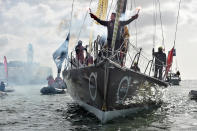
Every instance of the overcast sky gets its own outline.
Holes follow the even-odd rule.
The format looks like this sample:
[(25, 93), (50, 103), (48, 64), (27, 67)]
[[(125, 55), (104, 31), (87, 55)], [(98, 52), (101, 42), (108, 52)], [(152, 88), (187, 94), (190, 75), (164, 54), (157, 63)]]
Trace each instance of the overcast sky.
[[(7, 56), (8, 61), (13, 60), (21, 60), (26, 61), (27, 44), (32, 43), (34, 50), (34, 61), (46, 66), (52, 67), (54, 70), (54, 74), (56, 73), (55, 64), (52, 59), (52, 54), (64, 41), (68, 32), (69, 24), (71, 17), (72, 0), (0, 0), (0, 61), (3, 62), (3, 56)], [(197, 61), (195, 57), (197, 57), (197, 37), (195, 36), (197, 33), (197, 0), (182, 0), (176, 43), (177, 55), (176, 59), (174, 60), (174, 65), (176, 64), (176, 60), (183, 79), (197, 79)], [(138, 47), (142, 47), (147, 54), (150, 54), (153, 47), (153, 36), (154, 32), (153, 13), (155, 9), (153, 11), (153, 0), (136, 0), (136, 5), (134, 5), (134, 0), (128, 0), (128, 8), (133, 10), (135, 6), (140, 6), (143, 8), (137, 21), (138, 39)], [(179, 0), (161, 0), (161, 9), (163, 24), (166, 52), (173, 46), (175, 27)], [(90, 0), (75, 0), (71, 32), (70, 50), (72, 50), (76, 42), (76, 36), (77, 38), (87, 10)], [(92, 21), (88, 14), (84, 27), (79, 37), (87, 44)], [(161, 46), (162, 37), (159, 18), (159, 14), (158, 15), (156, 33), (157, 34), (155, 48)], [(131, 39), (135, 41), (135, 25), (133, 22), (130, 26)], [(96, 27), (94, 26), (96, 29), (95, 34), (106, 34), (106, 29), (100, 26)], [(91, 8), (93, 13), (96, 11), (98, 0), (92, 0)], [(132, 15), (132, 11), (127, 11), (127, 19)], [(115, 3), (114, 1), (111, 11), (115, 12)], [(111, 0), (109, 0), (109, 5), (111, 4)], [(157, 14), (159, 11), (157, 8)]]

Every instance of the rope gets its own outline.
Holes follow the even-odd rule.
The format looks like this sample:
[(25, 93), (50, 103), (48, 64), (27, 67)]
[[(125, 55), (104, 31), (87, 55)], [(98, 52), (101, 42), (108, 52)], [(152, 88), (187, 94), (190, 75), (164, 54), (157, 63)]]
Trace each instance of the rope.
[(177, 34), (178, 26), (180, 13), (181, 4), (182, 0), (180, 0), (179, 3), (178, 13), (177, 18), (176, 28), (175, 33), (174, 46), (175, 48)]
[(71, 29), (72, 23), (73, 13), (74, 1), (75, 0), (73, 0), (72, 4), (71, 17), (69, 29), (69, 34)]
[[(83, 23), (81, 27), (77, 38), (77, 42), (76, 43), (78, 42), (81, 32), (81, 31), (83, 27), (88, 14), (88, 9), (84, 18)], [(89, 7), (90, 8), (92, 1), (93, 0), (90, 0)]]
[[(130, 5), (130, 10), (134, 9), (133, 8), (133, 5), (132, 0), (131, 0)], [(128, 25), (129, 29), (130, 31), (131, 29), (131, 24)]]
[(153, 21), (154, 25), (153, 29), (154, 27), (153, 40), (153, 48), (155, 48), (156, 36), (157, 28), (156, 30), (157, 24), (157, 10), (156, 5), (157, 7), (156, 2), (157, 1), (153, 0)]
[(116, 3), (113, 9), (114, 11), (117, 7), (118, 0), (116, 0)]
[[(147, 52), (145, 52), (142, 50), (141, 49), (142, 54), (141, 52), (141, 56), (145, 59), (149, 61), (150, 60), (152, 59), (150, 59), (147, 57), (145, 57), (149, 55), (145, 53)], [(130, 42), (128, 42), (133, 48), (136, 52), (139, 52), (140, 49), (134, 45)], [(167, 67), (169, 65), (163, 65), (153, 64), (159, 66)], [(155, 57), (155, 59), (156, 59), (160, 62), (162, 63), (163, 62)], [(170, 65), (171, 65), (171, 64), (170, 63)]]
[[(137, 20), (135, 20), (135, 24), (136, 36), (136, 48), (138, 44), (138, 35), (137, 31), (138, 33), (137, 24)], [(136, 9), (136, 1), (134, 0), (134, 3)]]
[[(176, 42), (177, 33), (179, 20), (180, 12), (181, 4), (182, 0), (180, 0), (179, 3), (178, 11), (177, 20), (175, 32), (174, 46), (175, 48)], [(176, 58), (176, 70), (178, 70), (178, 63)]]
[(163, 28), (162, 17), (160, 5), (160, 0), (158, 0), (159, 6), (160, 18), (161, 25), (162, 35), (162, 43), (164, 47), (165, 50), (164, 38), (164, 34), (163, 31), (164, 33)]
[(176, 60), (176, 70), (177, 72), (179, 68), (178, 65), (177, 58)]
[[(72, 4), (71, 17), (69, 27), (69, 33), (68, 34), (70, 35), (72, 23), (73, 14), (74, 0), (73, 0)], [(67, 65), (65, 62), (65, 67), (66, 69), (69, 65), (68, 58), (69, 60), (69, 56), (68, 54), (66, 59)]]
[(108, 21), (109, 15), (109, 14), (111, 10), (113, 4), (113, 0), (112, 0), (109, 11), (108, 10), (107, 19)]

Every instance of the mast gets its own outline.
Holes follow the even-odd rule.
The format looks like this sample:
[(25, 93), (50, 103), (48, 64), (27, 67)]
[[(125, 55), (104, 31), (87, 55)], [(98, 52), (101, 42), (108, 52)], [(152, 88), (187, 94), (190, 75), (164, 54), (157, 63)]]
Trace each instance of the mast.
[(118, 27), (119, 23), (119, 19), (121, 15), (123, 8), (124, 3), (123, 5), (124, 2), (125, 4), (125, 0), (118, 0), (117, 2), (116, 17), (115, 21), (113, 34), (112, 43), (112, 54), (114, 54), (114, 50), (116, 39), (119, 26)]
[(122, 12), (122, 14), (125, 14), (127, 5), (127, 0), (124, 0), (124, 4)]

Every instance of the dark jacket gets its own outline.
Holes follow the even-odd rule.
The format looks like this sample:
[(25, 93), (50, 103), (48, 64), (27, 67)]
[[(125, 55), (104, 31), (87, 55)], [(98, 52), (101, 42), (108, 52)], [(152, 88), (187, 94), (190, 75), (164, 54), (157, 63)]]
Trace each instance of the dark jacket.
[(158, 66), (162, 66), (163, 64), (166, 65), (166, 54), (161, 51), (162, 52), (153, 52), (153, 54), (155, 57), (155, 65)]
[[(113, 32), (114, 28), (115, 21), (105, 21), (98, 19), (100, 18), (95, 17), (94, 19), (99, 23), (102, 25), (107, 27), (108, 33), (107, 39), (108, 41), (112, 41)], [(118, 28), (116, 41), (120, 41), (121, 37), (120, 39), (121, 32), (121, 28), (125, 26), (126, 25), (127, 25), (132, 22), (135, 18), (131, 17), (133, 18), (128, 19), (130, 20), (124, 21), (119, 21), (119, 27)]]

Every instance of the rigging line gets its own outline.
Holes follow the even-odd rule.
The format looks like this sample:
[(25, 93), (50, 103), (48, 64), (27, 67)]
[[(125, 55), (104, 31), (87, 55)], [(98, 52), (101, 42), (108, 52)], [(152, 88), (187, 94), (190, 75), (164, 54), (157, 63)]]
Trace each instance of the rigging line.
[[(83, 23), (81, 27), (77, 38), (77, 42), (76, 43), (78, 42), (81, 32), (81, 31), (83, 27), (88, 14), (88, 9), (84, 18)], [(90, 0), (89, 6), (88, 7), (90, 8), (92, 1), (93, 0)]]
[[(142, 52), (141, 55), (142, 57), (147, 60), (150, 61), (151, 59), (147, 57), (149, 55), (145, 54), (147, 53), (142, 50), (140, 51)], [(127, 44), (130, 44), (135, 51), (138, 52), (139, 52), (140, 49), (130, 42)], [(162, 66), (167, 67), (169, 65), (163, 65), (157, 64), (158, 66)], [(160, 62), (162, 63), (162, 61), (156, 58), (154, 59), (156, 59)], [(157, 65), (155, 64), (154, 64), (152, 65)]]
[(107, 19), (108, 21), (109, 15), (109, 14), (111, 10), (113, 4), (113, 0), (112, 0), (109, 11), (108, 10)]
[(162, 17), (161, 11), (160, 0), (157, 0), (159, 4), (159, 8), (160, 18), (161, 25), (162, 35), (162, 43), (164, 47), (165, 50), (164, 36), (163, 26)]
[(72, 4), (71, 17), (70, 23), (69, 32), (69, 34), (71, 29), (72, 23), (73, 13), (74, 1), (75, 0), (73, 0)]
[(157, 1), (153, 0), (153, 21), (154, 25), (153, 29), (154, 27), (153, 38), (153, 49), (155, 47), (156, 39), (156, 35), (157, 21), (157, 7), (156, 2)]
[(181, 4), (182, 0), (180, 0), (179, 3), (178, 13), (177, 18), (176, 28), (175, 33), (174, 46), (175, 48), (177, 34), (178, 26), (180, 13)]
[[(71, 17), (69, 27), (69, 35), (70, 33), (72, 24), (73, 14), (74, 1), (75, 0), (73, 0), (72, 5), (71, 13)], [(68, 60), (69, 57), (68, 54), (66, 59)], [(68, 61), (67, 64), (67, 68), (69, 64), (69, 63)], [(66, 64), (65, 65), (66, 67)]]
[(178, 71), (179, 67), (178, 66), (177, 57), (176, 59), (176, 71)]
[[(136, 48), (138, 44), (138, 38), (137, 40), (138, 36), (137, 31), (138, 33), (137, 26), (137, 20), (135, 20), (135, 24), (136, 34)], [(134, 0), (134, 5), (136, 9), (136, 1)]]
[(114, 11), (117, 7), (118, 0), (116, 0), (116, 3), (113, 9)]
[[(150, 56), (143, 50), (141, 50), (142, 53), (141, 54), (145, 59), (149, 60), (151, 59), (146, 56)], [(140, 48), (136, 47), (135, 45), (130, 42), (129, 43), (136, 52), (139, 52)], [(155, 57), (155, 60), (156, 58), (159, 62), (163, 62), (162, 61)]]
[[(130, 11), (132, 11), (132, 0), (131, 0), (130, 5)], [(131, 29), (131, 24), (128, 25), (129, 29), (130, 31)]]

